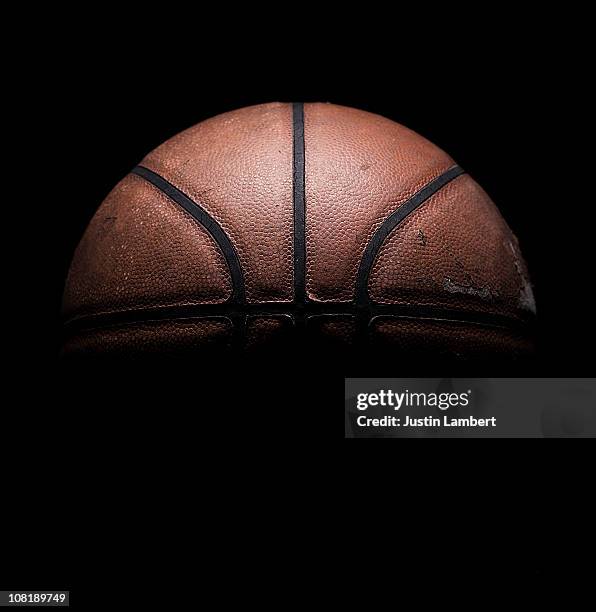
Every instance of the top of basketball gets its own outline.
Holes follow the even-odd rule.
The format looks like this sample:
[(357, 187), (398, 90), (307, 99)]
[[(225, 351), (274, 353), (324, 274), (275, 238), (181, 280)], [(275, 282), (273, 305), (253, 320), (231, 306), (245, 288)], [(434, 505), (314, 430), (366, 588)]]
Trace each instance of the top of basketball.
[[(350, 304), (357, 300), (359, 278), (369, 303), (492, 314), (520, 321), (535, 308), (526, 268), (516, 239), (486, 193), (448, 154), (406, 127), (376, 114), (326, 103), (269, 103), (237, 110), (208, 119), (176, 135), (141, 160), (142, 172), (128, 174), (110, 193), (93, 218), (75, 254), (65, 290), (64, 311), (69, 319), (125, 311), (222, 303), (232, 300), (236, 283), (230, 271), (231, 258), (238, 258), (246, 304), (292, 304), (301, 286), (308, 303)], [(175, 199), (185, 198), (204, 212), (202, 223)], [(210, 231), (216, 225), (229, 242), (229, 249)]]

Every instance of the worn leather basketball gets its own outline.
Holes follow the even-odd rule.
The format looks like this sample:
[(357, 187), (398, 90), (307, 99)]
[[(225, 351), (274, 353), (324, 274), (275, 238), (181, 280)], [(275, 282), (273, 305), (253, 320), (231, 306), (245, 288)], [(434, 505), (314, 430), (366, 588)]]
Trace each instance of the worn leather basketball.
[(481, 354), (518, 355), (529, 349), (527, 327), (535, 308), (527, 271), (515, 237), (484, 190), (443, 151), (406, 127), (368, 112), (322, 103), (295, 104), (271, 103), (219, 115), (178, 134), (147, 155), (109, 194), (91, 221), (75, 253), (66, 284), (63, 304), (66, 354), (202, 354), (210, 348), (268, 346), (325, 339), (346, 346), (395, 347), (407, 353), (429, 353), (471, 357)]

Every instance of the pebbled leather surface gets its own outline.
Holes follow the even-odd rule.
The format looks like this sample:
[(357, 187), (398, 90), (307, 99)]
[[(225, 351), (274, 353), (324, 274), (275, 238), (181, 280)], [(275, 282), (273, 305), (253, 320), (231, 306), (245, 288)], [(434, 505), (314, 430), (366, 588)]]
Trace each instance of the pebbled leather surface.
[(320, 346), (334, 348), (353, 347), (356, 339), (356, 321), (354, 316), (336, 315), (321, 315), (308, 317), (307, 324), (310, 340)]
[(376, 302), (395, 304), (411, 304), (458, 308), (465, 310), (488, 312), (516, 317), (524, 311), (535, 311), (534, 301), (525, 266), (515, 237), (486, 193), (467, 175), (462, 175), (441, 189), (396, 227), (384, 242), (372, 267), (369, 279), (369, 296)]
[(435, 145), (405, 127), (380, 116), (354, 109), (328, 104), (305, 104), (306, 213), (307, 221), (306, 241), (307, 247), (307, 294), (312, 301), (348, 301), (353, 298), (356, 274), (363, 251), (375, 231), (394, 210), (423, 186), (453, 166), (455, 162)]
[(247, 317), (245, 347), (249, 350), (269, 349), (277, 345), (282, 345), (288, 342), (293, 331), (294, 327), (291, 317), (284, 315), (285, 316), (256, 317)]
[(417, 320), (400, 319), (388, 317), (377, 317), (370, 324), (369, 332), (371, 347), (386, 348), (397, 351), (414, 359), (423, 359), (431, 355), (435, 359), (444, 358), (451, 362), (498, 357), (516, 359), (521, 359), (530, 355), (533, 349), (532, 343), (526, 336), (510, 330), (485, 326), (479, 326), (459, 322), (421, 319)]
[(85, 315), (119, 311), (136, 308), (203, 303), (221, 303), (231, 295), (231, 282), (227, 264), (218, 246), (207, 231), (190, 216), (157, 189), (140, 177), (128, 175), (111, 192), (95, 214), (75, 252), (66, 283), (62, 311), (69, 318)]
[[(157, 148), (141, 162), (199, 203), (223, 227), (240, 256), (248, 302), (293, 302), (293, 140), (292, 105), (277, 103), (256, 106), (220, 115), (186, 130)], [(403, 126), (370, 113), (329, 104), (305, 104), (306, 290), (311, 301), (345, 302), (353, 299), (356, 274), (364, 248), (380, 224), (414, 193), (456, 163), (444, 152)], [(223, 303), (231, 294), (231, 283), (225, 259), (208, 232), (159, 190), (138, 176), (129, 175), (114, 188), (96, 213), (77, 248), (66, 283), (63, 310), (67, 318), (157, 307)], [(433, 306), (521, 317), (534, 308), (527, 272), (517, 241), (484, 191), (466, 174), (438, 191), (388, 236), (371, 268), (368, 293), (373, 300), (387, 304)], [(184, 354), (232, 345), (232, 321), (223, 317), (124, 325), (81, 332), (65, 341), (66, 354), (120, 354), (126, 351), (171, 354), (178, 350)], [(529, 341), (509, 330), (444, 321), (392, 319), (384, 317), (372, 321), (368, 334), (377, 345), (395, 346), (406, 351), (474, 355), (485, 353), (516, 355), (529, 350)], [(248, 316), (244, 346), (249, 349), (290, 342), (298, 330), (306, 331), (308, 345), (352, 346), (362, 330), (354, 316), (310, 316), (304, 326), (293, 324), (289, 316)]]
[(224, 318), (199, 319), (184, 319), (173, 321), (152, 321), (85, 331), (67, 339), (63, 348), (64, 354), (69, 357), (129, 357), (166, 356), (180, 357), (191, 356), (206, 350), (222, 350), (231, 346), (233, 334), (231, 320)]
[(202, 206), (225, 230), (238, 252), (245, 279), (248, 302), (293, 301), (293, 126), (291, 104), (274, 103), (250, 107), (223, 114), (203, 122), (175, 136), (149, 154), (140, 164), (158, 173)]

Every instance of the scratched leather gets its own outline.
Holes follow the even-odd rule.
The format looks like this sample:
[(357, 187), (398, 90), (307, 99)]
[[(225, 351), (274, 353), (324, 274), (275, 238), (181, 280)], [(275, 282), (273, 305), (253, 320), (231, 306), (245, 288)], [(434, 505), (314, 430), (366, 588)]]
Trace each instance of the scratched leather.
[(250, 107), (223, 114), (203, 122), (175, 136), (149, 154), (140, 164), (161, 175), (201, 205), (224, 229), (238, 252), (245, 280), (247, 301), (252, 302), (293, 301), (293, 131), (292, 108), (290, 104), (273, 103)]
[(437, 147), (407, 128), (380, 116), (354, 109), (328, 104), (305, 104), (306, 211), (307, 223), (306, 237), (307, 251), (307, 292), (310, 299), (320, 301), (348, 301), (353, 298), (357, 271), (364, 249), (375, 231), (391, 213), (423, 186), (453, 166), (455, 162)]
[(458, 308), (465, 310), (488, 312), (515, 317), (535, 308), (526, 268), (517, 245), (517, 240), (488, 196), (471, 177), (463, 175), (455, 179), (432, 196), (393, 230), (380, 249), (369, 278), (369, 295), (374, 301), (392, 304), (409, 304)]
[(231, 281), (226, 261), (218, 246), (207, 231), (188, 214), (152, 185), (136, 175), (128, 175), (111, 192), (95, 214), (75, 252), (66, 283), (63, 304), (64, 314), (69, 318), (85, 315), (127, 310), (136, 308), (223, 302), (231, 295)]
[(233, 331), (231, 320), (223, 318), (185, 319), (170, 321), (150, 321), (83, 331), (65, 341), (63, 352), (69, 357), (127, 357), (164, 356), (185, 356), (197, 354), (202, 351), (225, 348), (231, 346)]

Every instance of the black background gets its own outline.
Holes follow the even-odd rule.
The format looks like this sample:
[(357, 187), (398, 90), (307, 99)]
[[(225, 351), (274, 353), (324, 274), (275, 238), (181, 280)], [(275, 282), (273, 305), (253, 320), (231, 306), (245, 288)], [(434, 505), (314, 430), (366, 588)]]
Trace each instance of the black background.
[[(5, 283), (13, 297), (5, 336), (12, 341), (7, 372), (15, 398), (4, 420), (6, 490), (21, 492), (2, 499), (7, 533), (2, 583), (71, 587), (82, 610), (108, 598), (95, 590), (107, 581), (132, 598), (124, 583), (193, 586), (202, 549), (227, 589), (246, 580), (257, 548), (272, 561), (290, 553), (305, 554), (314, 577), (269, 566), (270, 580), (296, 593), (317, 576), (328, 585), (329, 565), (338, 564), (351, 581), (355, 567), (380, 568), (395, 576), (460, 579), (462, 575), (488, 579), (494, 590), (510, 582), (540, 596), (563, 584), (581, 587), (586, 566), (575, 557), (586, 541), (582, 511), (571, 520), (564, 509), (585, 509), (587, 452), (519, 446), (475, 447), (473, 462), (467, 449), (424, 452), (401, 446), (382, 450), (339, 448), (340, 424), (333, 406), (341, 396), (342, 370), (278, 365), (274, 373), (253, 363), (204, 375), (188, 369), (112, 370), (67, 369), (59, 362), (61, 292), (72, 253), (88, 221), (107, 193), (147, 152), (182, 129), (215, 114), (254, 103), (273, 101), (330, 101), (376, 112), (407, 125), (443, 148), (487, 190), (518, 237), (534, 283), (539, 316), (540, 358), (527, 374), (543, 376), (589, 376), (592, 370), (592, 216), (584, 149), (588, 139), (579, 35), (562, 45), (559, 33), (577, 31), (561, 14), (549, 24), (534, 16), (451, 11), (449, 20), (438, 14), (411, 17), (356, 11), (348, 22), (345, 8), (329, 15), (290, 6), (248, 19), (227, 9), (217, 17), (178, 15), (171, 24), (163, 15), (86, 15), (76, 27), (52, 26), (36, 50), (34, 66), (26, 60), (18, 69), (25, 84), (12, 89), (26, 117), (17, 126), (23, 150), (22, 172), (4, 228), (11, 249), (5, 265)], [(395, 536), (386, 521), (397, 515), (415, 523)], [(391, 584), (375, 582), (363, 593), (369, 601)], [(370, 535), (363, 532), (361, 516), (367, 526), (386, 526)], [(469, 522), (487, 528), (480, 540)], [(442, 562), (429, 575), (430, 559)], [(364, 371), (349, 375), (388, 375)]]

